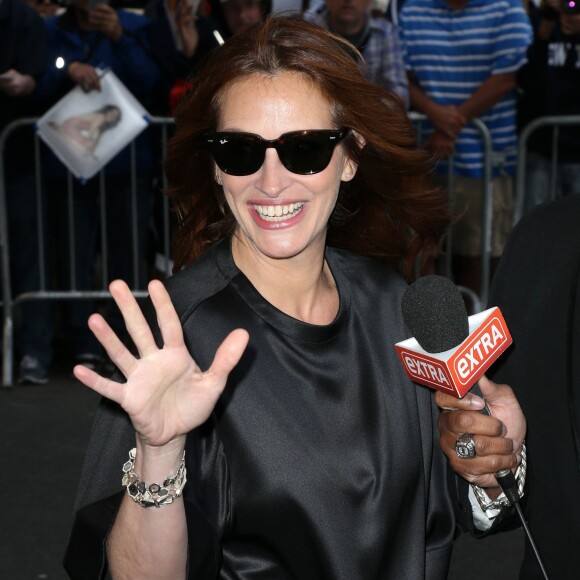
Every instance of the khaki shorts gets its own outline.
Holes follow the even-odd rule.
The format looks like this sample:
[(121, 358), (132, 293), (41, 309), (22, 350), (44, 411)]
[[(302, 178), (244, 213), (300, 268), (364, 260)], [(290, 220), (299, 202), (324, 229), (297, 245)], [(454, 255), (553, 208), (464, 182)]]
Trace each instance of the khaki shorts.
[[(468, 256), (481, 256), (483, 224), (483, 179), (470, 178), (454, 175), (453, 180), (453, 190), (450, 197), (450, 205), (453, 216), (458, 216), (452, 225), (451, 234), (451, 246), (453, 255)], [(500, 176), (492, 180), (492, 196), (493, 200), (491, 254), (494, 258), (501, 256), (508, 236), (513, 226), (514, 201), (513, 180), (512, 176)], [(447, 176), (434, 176), (434, 184), (447, 190)]]

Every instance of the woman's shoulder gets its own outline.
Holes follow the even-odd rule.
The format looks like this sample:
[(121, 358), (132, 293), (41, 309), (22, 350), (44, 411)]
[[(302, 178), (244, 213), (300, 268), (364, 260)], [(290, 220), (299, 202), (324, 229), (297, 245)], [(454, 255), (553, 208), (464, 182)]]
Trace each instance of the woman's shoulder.
[(392, 320), (400, 318), (402, 297), (408, 285), (404, 279), (393, 266), (372, 258), (359, 255), (344, 250), (331, 249), (327, 250), (327, 259), (339, 287), (342, 287), (342, 292), (347, 291), (351, 298), (353, 305), (358, 304), (357, 308), (372, 316), (372, 312), (376, 312), (378, 316), (387, 316)]
[(238, 272), (232, 261), (228, 259), (229, 253), (229, 240), (222, 240), (209, 247), (195, 262), (179, 271), (165, 281), (166, 286), (176, 310), (182, 320), (200, 303), (225, 288)]
[(331, 265), (336, 264), (341, 270), (353, 280), (360, 280), (375, 284), (388, 285), (390, 289), (404, 291), (408, 285), (398, 271), (391, 265), (373, 258), (353, 253), (346, 250), (334, 248), (327, 248), (327, 257)]

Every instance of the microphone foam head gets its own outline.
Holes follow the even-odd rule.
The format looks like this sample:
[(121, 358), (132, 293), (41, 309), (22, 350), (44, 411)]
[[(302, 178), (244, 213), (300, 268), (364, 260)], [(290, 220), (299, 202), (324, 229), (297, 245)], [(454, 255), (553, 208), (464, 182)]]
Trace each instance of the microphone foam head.
[(422, 348), (429, 353), (439, 353), (455, 347), (461, 343), (469, 334), (469, 328), (468, 317), (464, 301), (458, 288), (451, 280), (442, 276), (430, 275), (421, 277), (408, 287), (402, 299), (402, 311), (405, 322)]

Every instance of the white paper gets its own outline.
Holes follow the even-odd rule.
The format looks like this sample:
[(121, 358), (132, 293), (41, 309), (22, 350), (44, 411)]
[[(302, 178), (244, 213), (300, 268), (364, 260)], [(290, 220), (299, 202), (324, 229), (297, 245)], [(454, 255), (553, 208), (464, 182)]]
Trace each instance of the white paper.
[(38, 134), (75, 177), (85, 181), (92, 177), (146, 128), (148, 124), (149, 114), (112, 71), (100, 71), (102, 75), (100, 80), (101, 90), (86, 93), (78, 86), (73, 89), (40, 118), (37, 124)]

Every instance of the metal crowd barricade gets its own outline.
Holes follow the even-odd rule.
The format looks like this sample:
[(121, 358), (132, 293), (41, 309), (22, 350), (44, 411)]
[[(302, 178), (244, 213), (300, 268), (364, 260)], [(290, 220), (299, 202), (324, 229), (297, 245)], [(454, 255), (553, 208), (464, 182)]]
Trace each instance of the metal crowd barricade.
[(560, 126), (578, 126), (580, 129), (580, 115), (563, 115), (561, 116), (547, 116), (536, 119), (527, 124), (522, 131), (519, 137), (518, 150), (518, 158), (516, 178), (516, 195), (514, 219), (514, 225), (520, 220), (524, 212), (526, 185), (526, 177), (527, 147), (530, 136), (536, 131), (543, 127), (552, 127), (552, 151), (550, 181), (550, 200), (556, 199), (556, 193), (558, 166), (558, 152), (559, 130)]
[[(488, 300), (490, 283), (493, 205), (493, 193), (492, 172), (494, 157), (491, 135), (488, 128), (481, 120), (476, 118), (470, 122), (480, 133), (483, 141), (484, 163), (483, 173), (484, 187), (484, 193), (482, 217), (482, 225), (481, 286), (479, 296), (466, 287), (460, 287), (461, 292), (466, 295), (471, 302), (476, 313), (485, 308)], [(451, 259), (452, 257), (453, 231), (451, 227), (444, 239), (446, 249), (444, 259), (443, 274), (448, 277), (452, 277)], [(417, 129), (418, 140), (422, 134), (421, 127), (422, 123), (426, 121), (428, 116), (411, 111), (410, 117)], [(454, 157), (449, 158), (448, 181), (448, 200), (453, 186), (453, 169)]]
[[(75, 226), (73, 218), (73, 176), (69, 171), (67, 182), (67, 196), (70, 284), (70, 288), (66, 290), (52, 290), (48, 288), (45, 256), (48, 250), (45, 246), (44, 220), (42, 208), (46, 201), (42, 178), (40, 138), (35, 133), (31, 154), (34, 160), (34, 170), (36, 202), (36, 216), (39, 262), (40, 287), (36, 290), (12, 296), (10, 264), (10, 235), (7, 211), (6, 188), (5, 153), (7, 140), (12, 133), (26, 126), (35, 125), (37, 118), (27, 118), (12, 122), (0, 133), (0, 249), (2, 298), (2, 386), (12, 386), (14, 374), (14, 310), (25, 301), (36, 300), (52, 301), (110, 299), (108, 288), (107, 258), (109, 250), (107, 242), (107, 218), (105, 213), (106, 195), (105, 176), (103, 170), (98, 174), (100, 203), (100, 253), (102, 258), (100, 271), (101, 289), (84, 291), (76, 289), (75, 254)], [(137, 174), (135, 141), (129, 145), (131, 149), (130, 162), (131, 208), (133, 279), (136, 284), (140, 277), (140, 265), (137, 232), (137, 193), (136, 186)], [(168, 199), (163, 195), (162, 210), (162, 273), (168, 277), (171, 273), (170, 246), (170, 216)], [(174, 122), (172, 118), (155, 117), (151, 119), (150, 126), (145, 130), (152, 131), (157, 126), (160, 130), (160, 144), (161, 158), (165, 158), (169, 129)], [(145, 297), (147, 292), (141, 289), (133, 288), (134, 295), (139, 298)]]

